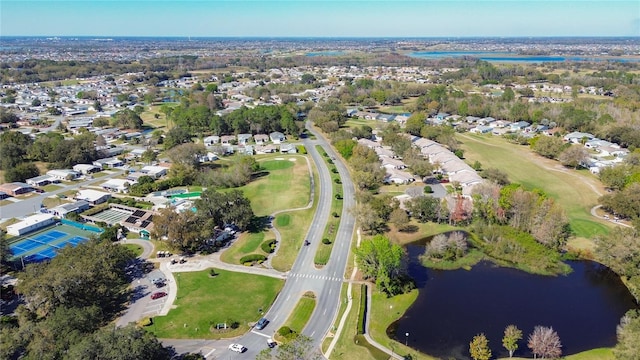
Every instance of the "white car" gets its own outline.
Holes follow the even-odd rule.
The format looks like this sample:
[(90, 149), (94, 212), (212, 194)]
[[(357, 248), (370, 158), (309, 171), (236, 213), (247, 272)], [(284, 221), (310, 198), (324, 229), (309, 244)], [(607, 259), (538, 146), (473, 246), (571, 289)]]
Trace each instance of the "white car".
[(229, 350), (240, 353), (242, 353), (247, 350), (243, 345), (234, 343), (235, 344), (230, 344), (228, 348), (229, 348)]

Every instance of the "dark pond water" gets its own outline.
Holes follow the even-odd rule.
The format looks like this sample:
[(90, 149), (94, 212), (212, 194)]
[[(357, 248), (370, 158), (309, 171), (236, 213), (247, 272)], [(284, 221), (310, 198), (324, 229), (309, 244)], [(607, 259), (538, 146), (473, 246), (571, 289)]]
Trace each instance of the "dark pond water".
[(523, 339), (515, 356), (532, 356), (526, 345), (526, 339), (536, 325), (551, 326), (557, 331), (563, 346), (563, 355), (573, 354), (593, 348), (614, 346), (616, 339), (616, 326), (626, 311), (636, 306), (632, 296), (613, 272), (598, 263), (587, 261), (575, 261), (569, 262), (574, 271), (567, 276), (549, 277), (532, 275), (518, 270), (497, 267), (488, 262), (480, 262), (470, 270), (441, 271), (428, 269), (420, 265), (418, 257), (424, 250), (424, 246), (412, 245), (407, 247), (411, 261), (409, 267), (410, 275), (415, 279), (420, 292), (417, 299), (404, 316), (387, 330), (390, 336), (424, 353), (444, 358), (469, 359), (468, 344), (477, 333), (486, 333), (494, 357), (507, 357), (508, 353), (502, 347), (501, 342), (505, 326), (513, 323), (523, 331)]

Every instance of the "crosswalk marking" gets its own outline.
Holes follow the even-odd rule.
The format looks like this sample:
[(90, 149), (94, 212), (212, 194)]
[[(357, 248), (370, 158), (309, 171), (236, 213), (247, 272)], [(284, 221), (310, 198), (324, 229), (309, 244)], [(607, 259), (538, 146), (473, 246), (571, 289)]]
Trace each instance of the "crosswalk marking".
[(343, 282), (344, 280), (343, 278), (328, 276), (324, 276), (311, 274), (297, 273), (291, 273), (287, 276), (290, 278), (299, 278), (314, 279), (319, 280), (336, 281)]

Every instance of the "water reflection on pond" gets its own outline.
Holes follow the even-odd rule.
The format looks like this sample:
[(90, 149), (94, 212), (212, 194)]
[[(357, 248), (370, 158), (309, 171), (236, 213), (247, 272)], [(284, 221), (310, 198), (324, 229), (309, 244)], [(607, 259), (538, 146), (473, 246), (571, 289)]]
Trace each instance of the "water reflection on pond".
[(552, 326), (559, 334), (563, 347), (563, 355), (573, 354), (593, 348), (614, 346), (616, 339), (616, 327), (621, 316), (636, 305), (632, 296), (614, 273), (597, 263), (589, 261), (571, 261), (572, 273), (566, 276), (550, 277), (533, 275), (514, 269), (496, 267), (488, 262), (480, 262), (470, 271), (464, 270), (442, 271), (427, 269), (420, 265), (418, 258), (424, 251), (424, 245), (411, 245), (407, 247), (410, 257), (409, 273), (416, 281), (421, 293), (406, 314), (388, 329), (389, 335), (403, 343), (408, 340), (410, 346), (425, 353), (444, 358), (469, 359), (469, 343), (476, 334), (483, 333), (487, 336), (494, 357), (509, 357), (501, 344), (504, 328), (511, 323), (523, 330), (523, 337), (515, 356), (531, 356), (525, 340), (536, 325)]

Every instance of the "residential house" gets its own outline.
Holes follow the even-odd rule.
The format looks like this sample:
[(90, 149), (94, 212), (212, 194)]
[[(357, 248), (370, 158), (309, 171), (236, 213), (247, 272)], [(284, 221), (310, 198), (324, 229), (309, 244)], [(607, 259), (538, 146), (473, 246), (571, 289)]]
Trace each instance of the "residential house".
[(566, 134), (563, 138), (565, 141), (578, 144), (578, 143), (582, 143), (584, 141), (589, 141), (595, 139), (595, 137), (593, 134), (580, 132), (573, 132)]
[(378, 156), (379, 157), (384, 157), (395, 158), (396, 156), (394, 152), (389, 148), (385, 147), (375, 147), (374, 150)]
[(510, 126), (510, 130), (513, 131), (521, 131), (523, 130), (531, 124), (525, 121), (517, 121), (519, 122), (511, 123)]
[(46, 174), (51, 177), (60, 180), (73, 180), (77, 178), (81, 175), (79, 172), (73, 170), (65, 169), (56, 169), (54, 170), (49, 170)]
[(205, 137), (203, 140), (205, 146), (213, 146), (219, 143), (220, 141), (220, 136), (216, 135), (212, 135), (212, 136)]
[(242, 145), (246, 145), (247, 144), (251, 141), (252, 137), (252, 135), (250, 134), (238, 134), (237, 137), (238, 144)]
[(281, 144), (284, 140), (285, 142), (285, 136), (283, 133), (279, 132), (273, 132), (269, 134), (269, 136), (270, 140), (275, 144)]
[(284, 143), (280, 145), (280, 152), (283, 153), (291, 154), (295, 154), (297, 151), (294, 145), (290, 143)]
[(248, 155), (254, 155), (254, 146), (252, 145), (246, 145), (244, 149), (244, 153)]
[(488, 126), (482, 125), (481, 126), (477, 126), (471, 129), (470, 132), (481, 134), (491, 133), (492, 132), (494, 128), (492, 126)]
[(273, 153), (277, 151), (278, 150), (276, 146), (273, 144), (268, 144), (264, 145), (256, 145), (254, 150), (256, 154), (264, 154)]
[(420, 137), (417, 137), (412, 143), (420, 149), (430, 146), (435, 145), (439, 145), (438, 143), (432, 140)]
[(59, 180), (51, 177), (52, 176), (46, 175), (43, 175), (35, 177), (26, 180), (27, 184), (32, 186), (37, 187), (45, 186), (52, 183), (53, 182), (59, 182)]
[(100, 185), (103, 189), (112, 192), (123, 193), (127, 193), (128, 191), (129, 186), (133, 184), (133, 182), (129, 180), (123, 179), (111, 179)]
[(90, 203), (84, 200), (80, 200), (74, 202), (60, 205), (50, 210), (49, 209), (49, 213), (59, 217), (64, 217), (70, 213), (79, 213), (84, 211), (90, 208)]
[(269, 141), (269, 136), (265, 134), (257, 134), (253, 136), (254, 140), (257, 145), (263, 145), (267, 142)]
[(113, 157), (111, 158), (107, 158), (103, 159), (95, 160), (92, 164), (101, 169), (110, 168), (120, 167), (124, 165), (124, 162), (117, 158)]
[(92, 205), (97, 205), (105, 202), (112, 197), (110, 193), (89, 189), (81, 189), (76, 193), (75, 198), (77, 200), (82, 200), (87, 202)]
[(387, 169), (397, 169), (399, 170), (404, 169), (407, 167), (405, 163), (401, 160), (396, 159), (384, 156), (383, 155), (380, 159), (381, 163), (381, 167), (383, 167)]
[(236, 138), (234, 135), (224, 135), (220, 137), (220, 141), (222, 145), (231, 145), (234, 140), (235, 142)]
[(102, 167), (99, 167), (95, 165), (89, 164), (77, 164), (73, 166), (73, 170), (79, 173), (84, 174), (90, 174), (98, 172), (102, 170)]
[(371, 140), (363, 138), (361, 138), (357, 140), (358, 144), (369, 148), (374, 149), (381, 146), (380, 144)]
[(25, 183), (19, 182), (15, 182), (11, 183), (0, 184), (0, 191), (12, 196), (16, 196), (34, 191), (33, 187)]
[(140, 169), (140, 172), (155, 179), (157, 179), (161, 177), (166, 175), (168, 170), (167, 168), (162, 166), (158, 166), (148, 165)]
[(415, 178), (409, 173), (405, 171), (394, 169), (387, 169), (387, 173), (383, 181), (388, 184), (408, 184), (415, 181)]

